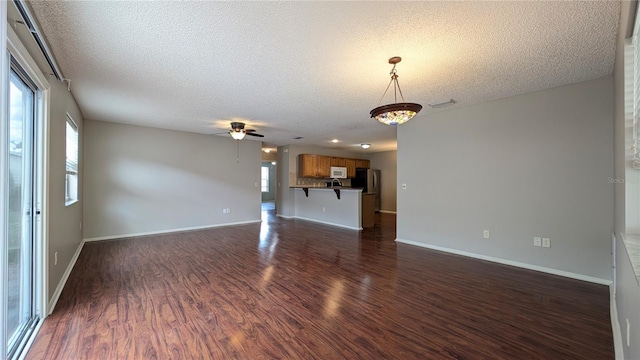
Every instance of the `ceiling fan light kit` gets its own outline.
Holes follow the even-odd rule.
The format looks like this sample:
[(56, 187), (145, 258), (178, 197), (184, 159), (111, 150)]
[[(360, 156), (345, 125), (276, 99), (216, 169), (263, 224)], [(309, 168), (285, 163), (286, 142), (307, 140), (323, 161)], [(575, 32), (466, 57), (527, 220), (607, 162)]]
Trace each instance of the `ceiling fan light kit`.
[[(415, 103), (409, 103), (405, 102), (403, 95), (398, 82), (398, 76), (396, 72), (396, 64), (401, 61), (401, 57), (393, 57), (389, 59), (389, 63), (393, 65), (393, 67), (390, 73), (391, 79), (379, 103), (380, 104), (384, 98), (392, 83), (394, 86), (394, 103), (385, 105), (379, 106), (370, 111), (371, 117), (384, 124), (393, 126), (402, 124), (413, 118), (422, 109), (422, 105)], [(400, 94), (402, 102), (398, 104), (397, 99), (398, 92)]]
[(244, 131), (240, 131), (230, 130), (229, 132), (232, 138), (236, 140), (241, 140), (245, 137), (246, 133)]
[(254, 131), (256, 130), (250, 129), (246, 129), (245, 131), (245, 123), (241, 122), (231, 122), (231, 128), (232, 128), (229, 132), (230, 135), (233, 139), (238, 140), (242, 140), (247, 135), (257, 137), (264, 137), (264, 135), (259, 134)]

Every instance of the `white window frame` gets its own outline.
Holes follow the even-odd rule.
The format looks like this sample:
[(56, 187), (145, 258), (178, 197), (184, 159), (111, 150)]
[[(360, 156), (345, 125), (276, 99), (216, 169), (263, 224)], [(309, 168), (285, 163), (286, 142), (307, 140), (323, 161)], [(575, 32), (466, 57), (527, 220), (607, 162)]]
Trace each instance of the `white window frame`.
[[(79, 157), (80, 155), (79, 147), (80, 139), (79, 130), (77, 124), (73, 119), (69, 113), (65, 114), (67, 118), (65, 126), (65, 206), (69, 206), (79, 201), (79, 193), (78, 189), (80, 165)], [(69, 136), (68, 132), (70, 126), (75, 132), (76, 146), (76, 160), (75, 169), (69, 169), (69, 157), (67, 152), (69, 151), (68, 144)]]
[[(261, 169), (261, 192), (264, 193), (268, 193), (270, 192), (269, 187), (270, 189), (270, 167), (268, 166), (262, 166)], [(266, 185), (264, 183), (265, 181), (264, 172), (266, 168)], [(266, 190), (265, 191), (265, 186), (266, 186)]]

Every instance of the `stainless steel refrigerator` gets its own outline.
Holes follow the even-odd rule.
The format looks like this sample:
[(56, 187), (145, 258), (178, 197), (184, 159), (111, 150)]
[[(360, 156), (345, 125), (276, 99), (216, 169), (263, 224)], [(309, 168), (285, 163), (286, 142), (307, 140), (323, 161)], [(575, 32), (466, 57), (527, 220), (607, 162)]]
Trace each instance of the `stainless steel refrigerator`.
[(353, 187), (362, 187), (364, 193), (375, 193), (375, 210), (376, 212), (380, 211), (381, 197), (381, 191), (380, 184), (381, 174), (380, 170), (372, 169), (356, 168), (356, 178), (352, 179), (351, 183)]

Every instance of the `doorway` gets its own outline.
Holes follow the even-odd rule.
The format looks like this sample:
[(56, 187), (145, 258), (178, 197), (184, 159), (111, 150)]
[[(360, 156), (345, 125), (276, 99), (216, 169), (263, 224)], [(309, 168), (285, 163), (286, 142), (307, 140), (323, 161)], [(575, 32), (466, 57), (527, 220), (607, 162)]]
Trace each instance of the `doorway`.
[(261, 191), (262, 211), (275, 210), (276, 174), (276, 161), (263, 161), (261, 167)]

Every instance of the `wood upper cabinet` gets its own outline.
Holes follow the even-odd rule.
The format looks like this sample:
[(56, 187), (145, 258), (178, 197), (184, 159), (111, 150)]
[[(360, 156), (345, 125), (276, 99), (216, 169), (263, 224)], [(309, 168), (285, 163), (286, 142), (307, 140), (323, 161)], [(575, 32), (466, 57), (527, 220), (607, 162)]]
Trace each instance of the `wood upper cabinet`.
[(331, 165), (331, 157), (327, 156), (318, 156), (318, 159), (316, 173), (317, 177), (324, 178), (329, 178), (331, 175), (330, 169)]
[(330, 176), (331, 157), (327, 156), (314, 155), (306, 154), (300, 154), (298, 157), (298, 177), (311, 178), (329, 178)]
[(354, 159), (345, 159), (345, 165), (347, 169), (347, 178), (349, 178), (351, 179), (356, 177), (356, 160)]
[(298, 177), (309, 178), (330, 178), (331, 174), (330, 169), (332, 166), (347, 167), (347, 178), (355, 178), (356, 174), (356, 168), (369, 168), (370, 164), (369, 160), (363, 159), (351, 159), (318, 155), (306, 154), (300, 154), (298, 157)]
[(302, 177), (306, 178), (311, 177), (315, 177), (316, 173), (317, 163), (317, 157), (314, 155), (300, 154), (298, 157), (298, 177)]
[(331, 157), (331, 166), (341, 167), (345, 167), (346, 165), (346, 160), (345, 158), (335, 157)]
[(364, 168), (369, 169), (370, 167), (370, 161), (365, 159), (356, 159), (356, 168)]

